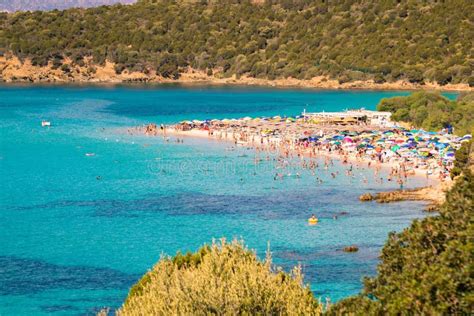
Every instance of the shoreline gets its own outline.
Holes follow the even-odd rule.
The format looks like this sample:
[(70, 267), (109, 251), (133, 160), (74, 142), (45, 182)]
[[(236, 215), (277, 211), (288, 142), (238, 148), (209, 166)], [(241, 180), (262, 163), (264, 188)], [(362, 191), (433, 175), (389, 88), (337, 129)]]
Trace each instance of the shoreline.
[(313, 84), (304, 80), (295, 79), (295, 81), (289, 82), (277, 82), (273, 80), (259, 79), (255, 82), (250, 78), (252, 80), (240, 80), (213, 78), (201, 80), (179, 80), (161, 79), (146, 81), (130, 81), (125, 79), (121, 80), (109, 79), (111, 80), (34, 80), (24, 79), (6, 80), (2, 78), (0, 73), (0, 86), (11, 86), (34, 85), (43, 86), (62, 86), (60, 85), (75, 86), (109, 87), (116, 86), (146, 86), (150, 87), (157, 86), (171, 86), (194, 87), (208, 86), (217, 87), (247, 87), (264, 88), (287, 89), (317, 90), (324, 91), (403, 91), (412, 92), (419, 91), (448, 92), (455, 93), (470, 92), (474, 91), (474, 87), (443, 86), (430, 85), (416, 85), (407, 83), (397, 84), (399, 83), (377, 84), (369, 82), (349, 82), (342, 84), (327, 85), (325, 84)]
[[(441, 181), (431, 174), (427, 180), (425, 170), (417, 169), (413, 169), (412, 177), (420, 179), (424, 178), (428, 181), (427, 185), (419, 187), (380, 191), (372, 194), (366, 193), (360, 196), (360, 202), (375, 201), (379, 203), (389, 203), (407, 201), (422, 201), (427, 203), (424, 210), (428, 212), (436, 211), (443, 203), (445, 199), (445, 193), (453, 184), (452, 180)], [(155, 135), (166, 137), (170, 136), (205, 139), (211, 141), (226, 142), (236, 146), (251, 147), (254, 152), (257, 150), (255, 145), (248, 142), (236, 144), (232, 139), (226, 138), (219, 138), (214, 135), (209, 135), (207, 131), (194, 129), (187, 131), (182, 131), (175, 128), (166, 128), (166, 135)], [(370, 159), (366, 157), (362, 158), (358, 158), (351, 156), (347, 156), (348, 160), (356, 166), (374, 170), (378, 169), (388, 171), (399, 166), (393, 162), (386, 162), (375, 165), (367, 166)], [(325, 159), (328, 158), (342, 163), (343, 159), (336, 154), (323, 151), (318, 151), (319, 156), (311, 157), (308, 152), (304, 153), (305, 158)]]
[(410, 91), (422, 90), (448, 92), (473, 92), (474, 88), (466, 84), (448, 84), (442, 86), (436, 83), (417, 84), (402, 80), (392, 82), (376, 83), (372, 80), (356, 81), (341, 83), (336, 79), (320, 76), (309, 79), (283, 78), (271, 80), (243, 76), (239, 78), (235, 76), (224, 78), (219, 76), (219, 72), (215, 72), (218, 76), (209, 76), (202, 71), (189, 68), (180, 73), (180, 78), (176, 80), (139, 72), (124, 72), (117, 74), (114, 69), (114, 64), (108, 61), (103, 65), (93, 65), (90, 59), (86, 59), (84, 67), (72, 66), (70, 60), (66, 59), (64, 64), (69, 65), (72, 69), (66, 73), (60, 69), (53, 69), (51, 64), (43, 67), (33, 66), (30, 60), (21, 61), (16, 57), (0, 57), (0, 84), (6, 85), (15, 84), (64, 84), (107, 85), (130, 84), (174, 84), (186, 86), (198, 86), (202, 85), (213, 86), (233, 86), (252, 87), (316, 89), (325, 90), (347, 90)]
[[(168, 127), (166, 130), (167, 135), (196, 138), (204, 139), (221, 142), (226, 142), (235, 145), (234, 141), (228, 137), (219, 139), (217, 136), (208, 135), (207, 131), (203, 130), (199, 130), (195, 129), (187, 131), (183, 131)], [(318, 153), (320, 157), (316, 156), (311, 158), (328, 158), (333, 159), (338, 161), (342, 161), (343, 159), (335, 153), (331, 153), (324, 151), (319, 151)], [(372, 160), (365, 158), (358, 158), (351, 156), (347, 156), (348, 160), (353, 163), (359, 165), (363, 164), (367, 165), (367, 163)], [(379, 167), (383, 169), (388, 169), (393, 167), (397, 167), (397, 164), (393, 162), (383, 162), (385, 163), (380, 163)], [(414, 174), (411, 176), (422, 178), (426, 178), (426, 174), (420, 169), (413, 169)], [(432, 185), (438, 185), (441, 183), (437, 178), (430, 174), (429, 180)], [(236, 144), (245, 147), (250, 147), (254, 150), (256, 150), (256, 146), (251, 144), (251, 142), (245, 142)], [(310, 157), (308, 152), (303, 153), (306, 158)], [(378, 165), (374, 164), (370, 168), (374, 168)], [(257, 143), (258, 141), (261, 139), (257, 139)]]

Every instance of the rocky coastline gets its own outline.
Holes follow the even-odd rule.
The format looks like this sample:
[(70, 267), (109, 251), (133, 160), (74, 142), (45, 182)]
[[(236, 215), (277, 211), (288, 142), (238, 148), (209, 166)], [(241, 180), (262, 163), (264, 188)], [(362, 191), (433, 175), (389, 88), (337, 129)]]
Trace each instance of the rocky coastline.
[(442, 86), (436, 83), (417, 84), (404, 81), (377, 83), (373, 81), (355, 81), (341, 83), (337, 80), (321, 76), (306, 80), (291, 78), (270, 80), (243, 76), (238, 78), (234, 76), (230, 77), (223, 77), (219, 70), (214, 71), (211, 76), (204, 72), (189, 68), (181, 72), (179, 79), (165, 78), (157, 75), (152, 71), (148, 73), (138, 72), (130, 72), (126, 70), (119, 74), (115, 70), (115, 64), (108, 61), (103, 65), (94, 65), (90, 58), (85, 58), (84, 66), (72, 65), (71, 61), (66, 59), (61, 67), (54, 67), (51, 63), (43, 67), (33, 65), (31, 60), (20, 61), (16, 56), (0, 56), (0, 82), (9, 83), (83, 83), (106, 84), (131, 83), (168, 83), (191, 84), (224, 85), (236, 85), (309, 88), (330, 89), (390, 90), (429, 90), (452, 91), (474, 91), (474, 87), (470, 87), (466, 84), (448, 84)]
[(375, 194), (365, 193), (358, 198), (363, 202), (375, 201), (379, 203), (388, 203), (406, 201), (424, 201), (429, 203), (425, 206), (425, 211), (437, 211), (444, 202), (445, 200), (445, 194), (452, 184), (452, 181), (440, 183), (436, 185), (411, 189), (405, 189), (383, 192), (379, 192)]

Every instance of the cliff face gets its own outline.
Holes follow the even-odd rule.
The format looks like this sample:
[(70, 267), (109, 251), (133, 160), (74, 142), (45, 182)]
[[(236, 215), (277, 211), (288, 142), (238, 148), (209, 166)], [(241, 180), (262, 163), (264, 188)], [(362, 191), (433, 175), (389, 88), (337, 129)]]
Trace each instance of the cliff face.
[(75, 7), (81, 7), (85, 8), (103, 5), (110, 5), (119, 3), (126, 4), (131, 4), (136, 2), (136, 0), (10, 0), (6, 1), (0, 1), (0, 11), (5, 11), (9, 12), (22, 11), (46, 10), (50, 10), (57, 9), (62, 10)]
[(181, 71), (179, 79), (175, 80), (161, 77), (152, 71), (150, 73), (132, 72), (125, 70), (118, 75), (115, 71), (115, 64), (109, 61), (102, 65), (93, 64), (90, 58), (85, 58), (83, 67), (74, 64), (68, 59), (64, 59), (64, 65), (59, 68), (54, 68), (50, 62), (46, 67), (34, 66), (29, 59), (21, 62), (16, 56), (1, 56), (0, 61), (0, 82), (10, 83), (14, 82), (47, 83), (115, 83), (138, 82), (165, 83), (178, 83), (189, 84), (198, 83), (213, 84), (258, 85), (265, 86), (298, 87), (333, 89), (374, 89), (387, 90), (414, 89), (468, 91), (474, 91), (474, 89), (466, 84), (450, 84), (443, 86), (433, 83), (428, 83), (421, 85), (410, 83), (405, 81), (389, 82), (378, 84), (370, 80), (341, 83), (323, 76), (318, 76), (308, 80), (302, 80), (291, 78), (271, 80), (243, 76), (239, 78), (233, 77), (223, 77), (221, 69), (215, 69), (212, 76), (208, 76), (205, 72), (188, 68)]

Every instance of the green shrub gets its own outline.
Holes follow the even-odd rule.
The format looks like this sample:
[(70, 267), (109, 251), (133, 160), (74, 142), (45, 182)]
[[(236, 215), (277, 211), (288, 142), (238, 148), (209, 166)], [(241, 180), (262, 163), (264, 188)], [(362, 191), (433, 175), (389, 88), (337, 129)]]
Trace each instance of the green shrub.
[(296, 268), (288, 274), (276, 269), (272, 266), (270, 255), (263, 263), (257, 258), (255, 253), (246, 248), (242, 242), (235, 241), (228, 243), (223, 240), (219, 243), (214, 243), (210, 246), (204, 246), (194, 254), (190, 253), (183, 255), (179, 253), (173, 258), (163, 257), (131, 290), (124, 304), (116, 314), (121, 315), (278, 315), (320, 315), (322, 310), (309, 288), (304, 286), (300, 269)]
[(455, 156), (454, 166), (452, 170), (451, 171), (451, 177), (453, 178), (460, 175), (464, 169), (465, 169), (470, 165), (474, 164), (473, 150), (472, 151), (473, 146), (473, 142), (471, 139), (471, 141), (463, 143), (460, 149), (456, 151)]

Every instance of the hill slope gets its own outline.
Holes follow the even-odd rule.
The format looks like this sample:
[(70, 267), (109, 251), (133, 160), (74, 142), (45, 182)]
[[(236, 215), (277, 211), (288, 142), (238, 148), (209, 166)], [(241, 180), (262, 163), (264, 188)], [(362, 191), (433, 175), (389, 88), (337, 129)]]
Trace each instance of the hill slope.
[(136, 0), (0, 0), (0, 11), (6, 11), (10, 12), (21, 11), (48, 10), (58, 9), (62, 10), (75, 7), (81, 7), (85, 8), (98, 6), (103, 5), (109, 5), (118, 3), (129, 4), (136, 2)]
[(457, 0), (449, 1), (345, 1), (273, 0), (258, 4), (247, 1), (198, 1), (142, 0), (131, 6), (115, 6), (61, 11), (6, 14), (0, 16), (0, 48), (5, 53), (10, 52), (22, 59), (30, 58), (34, 65), (43, 66), (51, 62), (54, 68), (61, 68), (65, 57), (70, 57), (72, 66), (85, 64), (84, 57), (91, 56), (94, 65), (102, 65), (108, 60), (114, 63), (116, 72), (133, 71), (176, 79), (189, 67), (217, 77), (244, 76), (268, 79), (287, 78), (310, 79), (319, 75), (342, 82), (370, 80), (377, 82), (404, 80), (412, 83), (435, 82), (441, 84), (474, 83), (472, 49), (474, 34), (474, 2)]

